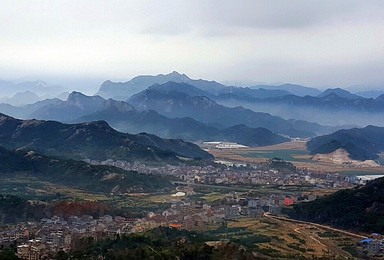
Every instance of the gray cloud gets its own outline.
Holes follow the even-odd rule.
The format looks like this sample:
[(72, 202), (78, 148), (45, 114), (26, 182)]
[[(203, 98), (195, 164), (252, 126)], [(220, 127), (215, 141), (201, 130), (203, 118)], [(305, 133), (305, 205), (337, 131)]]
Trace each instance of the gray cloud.
[(192, 2), (188, 1), (174, 9), (168, 9), (168, 18), (161, 11), (159, 17), (154, 18), (154, 23), (150, 25), (150, 29), (143, 32), (172, 34), (185, 33), (194, 29), (201, 32), (204, 35), (221, 35), (224, 33), (234, 33), (238, 28), (271, 30), (280, 29), (296, 29), (305, 28), (340, 22), (373, 20), (376, 19), (382, 19), (383, 15), (384, 1), (364, 1), (326, 0), (322, 1), (300, 0), (291, 1), (281, 0), (273, 1), (263, 0), (259, 1), (251, 0), (234, 1), (230, 0), (212, 1), (197, 0)]
[(0, 6), (0, 77), (5, 78), (29, 75), (53, 75), (127, 79), (138, 74), (150, 74), (165, 73), (175, 70), (189, 74), (193, 77), (219, 80), (247, 80), (269, 82), (288, 82), (306, 84), (314, 86), (329, 85), (348, 86), (370, 83), (384, 86), (383, 66), (384, 54), (384, 1), (332, 0), (315, 1), (311, 0), (242, 0), (238, 1), (220, 0), (193, 0), (189, 1), (169, 0), (160, 1), (154, 0), (131, 1), (117, 0), (54, 0), (50, 1), (24, 0), (17, 1), (2, 0)]

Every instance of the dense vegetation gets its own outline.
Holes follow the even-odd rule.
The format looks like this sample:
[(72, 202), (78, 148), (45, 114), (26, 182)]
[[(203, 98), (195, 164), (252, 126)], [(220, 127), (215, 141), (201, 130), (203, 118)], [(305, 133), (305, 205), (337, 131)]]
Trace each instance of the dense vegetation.
[(384, 178), (380, 178), (370, 182), (365, 186), (358, 187), (353, 189), (347, 189), (338, 191), (333, 194), (325, 196), (311, 202), (297, 204), (293, 206), (292, 210), (285, 212), (293, 217), (298, 219), (311, 221), (324, 224), (328, 224), (339, 228), (363, 231), (368, 232), (375, 232), (384, 233)]
[(10, 151), (0, 147), (0, 174), (6, 174), (12, 176), (13, 173), (22, 171), (41, 180), (76, 188), (83, 189), (88, 191), (109, 193), (113, 190), (114, 193), (119, 193), (133, 191), (148, 191), (167, 188), (171, 186), (171, 183), (162, 177), (153, 175), (141, 174), (131, 171), (126, 171), (122, 169), (110, 166), (96, 165), (91, 165), (81, 161), (67, 160), (63, 160), (55, 157), (45, 156), (34, 152), (16, 151)]
[(298, 171), (297, 170), (297, 168), (291, 163), (284, 160), (280, 158), (275, 158), (277, 157), (270, 159), (269, 158), (266, 162), (266, 163), (269, 167), (281, 171), (279, 172), (289, 173), (287, 174)]
[(361, 160), (374, 159), (378, 159), (378, 154), (384, 151), (384, 127), (368, 126), (364, 128), (356, 128), (345, 130), (341, 130), (329, 135), (326, 135), (314, 138), (307, 143), (307, 148), (310, 150), (311, 154), (325, 154), (330, 153), (338, 149), (343, 149), (347, 151), (352, 159)]
[(96, 218), (106, 215), (117, 215), (129, 217), (132, 217), (132, 214), (136, 214), (136, 216), (142, 216), (131, 212), (113, 208), (109, 205), (97, 202), (85, 201), (50, 201), (48, 202), (44, 201), (30, 200), (16, 196), (10, 195), (0, 195), (0, 223), (6, 224), (11, 223), (16, 223), (30, 221), (39, 221), (43, 218), (58, 216), (66, 218), (70, 216), (77, 216), (90, 215)]
[(178, 156), (200, 159), (212, 159), (210, 154), (202, 150), (196, 145), (181, 140), (167, 139), (163, 139), (153, 135), (145, 134), (134, 135), (121, 133), (113, 129), (106, 123), (102, 121), (96, 122), (77, 124), (64, 124), (53, 121), (25, 120), (20, 120), (0, 114), (0, 145), (9, 149), (23, 149), (34, 150), (41, 153), (49, 155), (56, 155), (74, 159), (91, 158), (89, 159), (102, 160), (111, 159), (132, 161), (137, 160), (151, 162), (157, 161), (168, 162), (179, 162)]
[(60, 253), (61, 259), (91, 259), (99, 259), (100, 255), (106, 259), (117, 259), (121, 260), (128, 259), (199, 259), (253, 259), (251, 253), (238, 245), (231, 243), (224, 243), (216, 248), (203, 243), (209, 238), (201, 234), (166, 228), (158, 228), (147, 232), (125, 235), (114, 240), (108, 239), (100, 241), (95, 241), (91, 238), (82, 239), (76, 243), (76, 247), (68, 255)]
[(7, 195), (0, 195), (0, 223), (15, 223), (23, 221), (32, 220), (39, 220), (49, 215), (50, 215), (49, 210), (47, 210), (47, 203), (42, 203), (36, 202), (32, 203), (25, 199), (20, 198), (15, 196)]

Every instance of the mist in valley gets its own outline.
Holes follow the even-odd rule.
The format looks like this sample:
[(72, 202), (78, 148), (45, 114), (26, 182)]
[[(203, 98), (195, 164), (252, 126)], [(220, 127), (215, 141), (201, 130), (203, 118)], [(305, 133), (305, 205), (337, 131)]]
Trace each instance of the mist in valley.
[(215, 100), (220, 104), (230, 107), (242, 106), (257, 112), (265, 112), (275, 116), (279, 116), (285, 119), (292, 119), (309, 121), (318, 123), (322, 125), (335, 126), (339, 126), (345, 128), (360, 127), (364, 127), (369, 125), (384, 126), (384, 113), (358, 112), (343, 110), (320, 109), (307, 106), (292, 106), (288, 104), (264, 103), (250, 102), (230, 100)]

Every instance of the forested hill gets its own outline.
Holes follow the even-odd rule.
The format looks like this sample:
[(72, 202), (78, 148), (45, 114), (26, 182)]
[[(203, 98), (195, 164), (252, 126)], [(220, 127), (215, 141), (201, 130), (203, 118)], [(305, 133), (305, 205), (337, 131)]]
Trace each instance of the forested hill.
[(307, 143), (307, 147), (312, 154), (327, 154), (339, 149), (343, 149), (347, 151), (352, 159), (360, 160), (377, 159), (380, 153), (384, 151), (384, 127), (368, 126), (364, 128), (357, 128), (340, 130), (332, 134), (316, 137), (311, 140)]
[(0, 147), (0, 175), (6, 175), (12, 177), (14, 173), (23, 173), (37, 178), (40, 180), (93, 192), (97, 192), (110, 193), (113, 189), (115, 193), (121, 193), (133, 191), (150, 191), (172, 187), (171, 183), (162, 177), (137, 173), (133, 171), (126, 171), (122, 169), (111, 166), (91, 165), (81, 161), (68, 160), (64, 160), (54, 157), (46, 156), (30, 151), (11, 151)]
[(384, 233), (384, 178), (378, 178), (378, 179), (371, 181), (365, 186), (358, 187), (353, 189), (347, 189), (338, 191), (333, 194), (319, 198), (311, 202), (297, 204), (293, 206), (293, 210), (289, 213), (292, 217), (303, 220), (329, 225), (340, 228), (368, 232), (375, 232)]
[(136, 135), (121, 133), (110, 127), (107, 123), (103, 121), (75, 124), (65, 124), (54, 121), (30, 120), (21, 120), (0, 114), (0, 145), (8, 149), (18, 149), (33, 150), (48, 155), (62, 156), (67, 158), (76, 159), (82, 159), (87, 158), (97, 160), (104, 160), (109, 159), (131, 161), (160, 162), (164, 163), (179, 162), (178, 156), (196, 159), (209, 159), (213, 158), (210, 154), (204, 151), (194, 144), (177, 139), (163, 139), (156, 136), (143, 133)]

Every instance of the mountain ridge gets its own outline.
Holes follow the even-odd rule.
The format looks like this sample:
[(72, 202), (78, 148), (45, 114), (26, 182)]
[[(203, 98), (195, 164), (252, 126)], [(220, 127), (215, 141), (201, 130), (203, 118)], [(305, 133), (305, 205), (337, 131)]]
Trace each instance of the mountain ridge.
[(279, 117), (270, 115), (269, 113), (255, 112), (240, 106), (234, 107), (226, 107), (217, 103), (209, 97), (203, 96), (191, 96), (185, 93), (176, 91), (164, 92), (159, 85), (157, 88), (149, 88), (131, 97), (128, 101), (139, 110), (154, 110), (165, 116), (173, 118), (190, 117), (198, 121), (210, 124), (220, 125), (223, 127), (229, 127), (235, 125), (244, 124), (252, 128), (263, 127), (280, 134), (288, 134), (293, 128), (299, 133), (301, 131), (306, 132), (302, 137), (308, 137), (307, 133), (312, 132), (312, 137), (317, 132), (323, 128), (320, 125), (299, 120), (285, 120)]
[(144, 133), (135, 135), (121, 133), (113, 129), (104, 121), (92, 122), (77, 124), (65, 124), (54, 121), (32, 120), (19, 120), (0, 113), (0, 145), (8, 149), (31, 149), (48, 155), (61, 156), (65, 158), (76, 159), (83, 159), (87, 158), (97, 160), (104, 160), (109, 159), (130, 161), (135, 160), (153, 162), (179, 162), (178, 156), (195, 159), (212, 159), (212, 156), (195, 145), (191, 143), (173, 139), (163, 139), (156, 136)]

